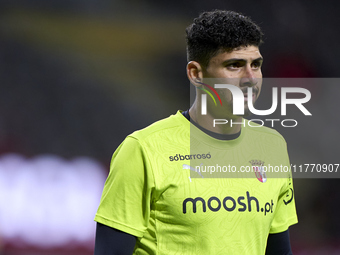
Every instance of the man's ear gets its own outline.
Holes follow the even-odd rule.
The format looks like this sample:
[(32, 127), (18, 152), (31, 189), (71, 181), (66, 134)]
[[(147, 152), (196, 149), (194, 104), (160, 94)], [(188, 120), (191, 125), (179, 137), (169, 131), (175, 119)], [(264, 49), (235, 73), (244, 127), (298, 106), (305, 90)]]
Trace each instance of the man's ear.
[(201, 86), (201, 84), (203, 77), (202, 68), (200, 64), (198, 62), (194, 61), (190, 61), (187, 65), (187, 75), (191, 83), (195, 86)]

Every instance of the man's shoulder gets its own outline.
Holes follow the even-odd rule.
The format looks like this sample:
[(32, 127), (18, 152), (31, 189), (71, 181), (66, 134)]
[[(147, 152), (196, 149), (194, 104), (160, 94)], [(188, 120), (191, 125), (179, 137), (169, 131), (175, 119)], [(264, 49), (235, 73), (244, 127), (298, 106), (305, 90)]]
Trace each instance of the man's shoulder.
[(181, 111), (179, 111), (175, 114), (171, 115), (168, 117), (155, 122), (148, 126), (140, 130), (138, 130), (129, 135), (129, 137), (132, 137), (141, 141), (146, 140), (152, 139), (156, 139), (163, 136), (170, 137), (176, 135), (177, 131), (175, 130), (182, 130), (183, 132), (188, 131), (189, 133), (190, 125), (190, 124), (181, 113)]

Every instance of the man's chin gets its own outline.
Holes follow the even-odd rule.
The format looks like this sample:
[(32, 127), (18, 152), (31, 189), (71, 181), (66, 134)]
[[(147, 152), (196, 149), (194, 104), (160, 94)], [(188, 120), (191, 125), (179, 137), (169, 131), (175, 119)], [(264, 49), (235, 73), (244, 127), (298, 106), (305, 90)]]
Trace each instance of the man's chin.
[[(244, 108), (244, 113), (243, 117), (248, 117), (250, 116), (254, 114), (249, 110), (248, 103), (245, 103)], [(256, 95), (256, 98), (253, 103), (253, 106), (256, 110), (257, 101), (257, 99), (256, 101), (258, 95)]]
[(244, 117), (248, 117), (254, 114), (252, 113), (251, 113), (249, 109), (248, 108), (248, 107), (244, 109), (244, 115), (241, 116)]
[(248, 117), (252, 115), (254, 114), (249, 110), (249, 109), (247, 105), (245, 105), (244, 110), (244, 114), (235, 115), (233, 116), (240, 117)]

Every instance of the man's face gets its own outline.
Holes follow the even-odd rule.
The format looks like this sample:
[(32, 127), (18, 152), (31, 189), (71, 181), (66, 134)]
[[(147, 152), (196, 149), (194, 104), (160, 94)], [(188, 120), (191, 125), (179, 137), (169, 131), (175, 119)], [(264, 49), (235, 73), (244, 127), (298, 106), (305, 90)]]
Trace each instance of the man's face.
[[(246, 47), (241, 47), (230, 52), (221, 52), (211, 58), (209, 63), (206, 69), (203, 69), (203, 80), (212, 86), (217, 83), (234, 85), (240, 88), (244, 94), (245, 98), (245, 114), (246, 116), (248, 111), (247, 98), (247, 88), (252, 86), (253, 90), (252, 98), (254, 103), (260, 94), (262, 83), (262, 75), (261, 68), (263, 60), (258, 47), (254, 46), (248, 46)], [(216, 89), (222, 100), (222, 102), (230, 108), (232, 104), (232, 93), (227, 89)]]

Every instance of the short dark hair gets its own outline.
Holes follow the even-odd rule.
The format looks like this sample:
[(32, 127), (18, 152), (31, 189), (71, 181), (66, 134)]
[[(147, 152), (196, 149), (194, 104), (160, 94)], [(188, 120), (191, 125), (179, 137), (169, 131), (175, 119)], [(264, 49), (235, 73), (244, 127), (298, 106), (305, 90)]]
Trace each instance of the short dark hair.
[(250, 18), (234, 11), (214, 10), (214, 11), (201, 13), (198, 18), (195, 18), (193, 24), (192, 24), (186, 28), (187, 54), (188, 61), (196, 61), (204, 67), (208, 66), (210, 59), (222, 50), (228, 52), (240, 47), (241, 46), (250, 46), (250, 45), (259, 47), (262, 42), (262, 38), (263, 34), (260, 27), (253, 22)]

